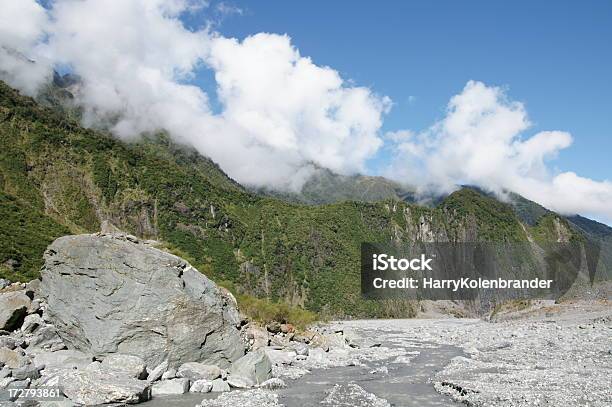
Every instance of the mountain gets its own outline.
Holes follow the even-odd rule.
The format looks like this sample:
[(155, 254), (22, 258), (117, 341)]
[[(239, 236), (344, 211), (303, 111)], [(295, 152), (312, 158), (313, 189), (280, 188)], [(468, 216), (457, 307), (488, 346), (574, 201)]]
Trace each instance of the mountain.
[(408, 202), (415, 202), (415, 191), (411, 188), (385, 178), (377, 176), (351, 175), (353, 176), (340, 175), (324, 168), (316, 168), (313, 174), (305, 183), (299, 193), (293, 192), (283, 192), (265, 188), (253, 189), (257, 193), (267, 195), (292, 202), (315, 205), (334, 203), (346, 201), (375, 202), (385, 200), (404, 200)]
[[(349, 180), (323, 175), (327, 182), (320, 187), (313, 185), (310, 190), (329, 191), (335, 184), (370, 185), (383, 200), (377, 202), (345, 201), (321, 205), (296, 203), (248, 191), (226, 175), (215, 163), (189, 148), (175, 144), (163, 133), (145, 136), (133, 143), (122, 142), (106, 132), (83, 128), (66, 109), (46, 107), (0, 82), (0, 234), (0, 277), (21, 281), (38, 276), (44, 250), (52, 240), (66, 234), (98, 231), (105, 220), (134, 235), (164, 241), (168, 250), (184, 257), (215, 281), (242, 293), (282, 300), (331, 316), (393, 316), (414, 314), (414, 305), (363, 300), (360, 294), (360, 246), (361, 242), (410, 241), (416, 240), (525, 242), (533, 240), (579, 239), (582, 233), (566, 219), (549, 211), (532, 222), (523, 222), (514, 207), (473, 189), (464, 188), (444, 198), (434, 207), (420, 206), (403, 200), (393, 184), (382, 179), (367, 177)], [(358, 188), (350, 186), (340, 197), (353, 198)], [(50, 98), (44, 104), (54, 104)]]

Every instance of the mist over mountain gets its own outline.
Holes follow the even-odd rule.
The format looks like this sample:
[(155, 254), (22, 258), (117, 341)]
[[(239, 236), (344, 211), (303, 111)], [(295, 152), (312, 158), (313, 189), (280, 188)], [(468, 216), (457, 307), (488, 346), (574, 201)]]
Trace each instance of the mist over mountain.
[[(450, 98), (444, 117), (424, 130), (406, 128), (388, 132), (382, 130), (385, 117), (394, 102), (369, 87), (359, 86), (330, 66), (322, 66), (300, 53), (288, 35), (256, 33), (241, 40), (226, 37), (208, 20), (195, 27), (187, 27), (181, 18), (207, 6), (203, 3), (168, 0), (115, 2), (111, 5), (94, 1), (55, 1), (44, 7), (33, 0), (7, 0), (0, 15), (0, 78), (29, 95), (38, 95), (54, 77), (54, 69), (60, 69), (79, 81), (65, 84), (73, 98), (73, 109), (84, 126), (107, 130), (123, 140), (135, 140), (143, 133), (166, 132), (175, 142), (190, 146), (219, 164), (232, 178), (254, 190), (274, 191), (289, 196), (304, 195), (306, 201), (326, 202), (313, 196), (309, 178), (321, 179), (320, 168), (347, 178), (374, 175), (367, 162), (383, 150), (391, 151), (391, 163), (378, 171), (387, 178), (413, 188), (418, 200), (450, 193), (463, 184), (476, 185), (503, 198), (506, 191), (513, 191), (567, 216), (583, 213), (609, 223), (612, 218), (609, 203), (612, 199), (612, 184), (608, 181), (591, 180), (571, 171), (558, 172), (553, 163), (555, 156), (571, 145), (575, 137), (563, 130), (542, 131), (529, 136), (531, 122), (524, 104), (510, 99), (505, 88), (470, 80), (461, 92)], [(195, 84), (200, 70), (212, 73), (214, 94)], [(383, 188), (371, 196), (388, 196), (391, 188)], [(354, 196), (340, 193), (338, 198)]]

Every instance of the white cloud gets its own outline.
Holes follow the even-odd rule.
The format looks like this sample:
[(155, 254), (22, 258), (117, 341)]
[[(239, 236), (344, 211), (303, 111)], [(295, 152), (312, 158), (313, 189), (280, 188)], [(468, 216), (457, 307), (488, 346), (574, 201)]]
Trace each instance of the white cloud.
[[(387, 99), (376, 96), (367, 88), (348, 86), (335, 69), (315, 65), (309, 58), (302, 57), (292, 45), (289, 37), (272, 34), (256, 34), (240, 42), (206, 30), (189, 31), (178, 18), (203, 3), (177, 0), (57, 0), (48, 14), (50, 19), (43, 24), (48, 39), (41, 41), (41, 30), (17, 28), (8, 32), (26, 31), (21, 46), (26, 53), (36, 50), (54, 63), (70, 66), (84, 80), (77, 98), (85, 108), (85, 124), (112, 123), (112, 131), (121, 137), (130, 138), (144, 132), (165, 129), (177, 140), (193, 145), (202, 153), (217, 161), (230, 176), (245, 184), (282, 188), (299, 189), (315, 164), (343, 173), (363, 171), (365, 161), (383, 144), (378, 134), (383, 115), (390, 103)], [(201, 88), (185, 84), (205, 64), (215, 71), (222, 112), (217, 115), (212, 113), (207, 95)], [(26, 3), (37, 11), (21, 11), (20, 18), (6, 18), (7, 25), (17, 26), (24, 18), (27, 26), (37, 27), (40, 19), (47, 19), (44, 12), (33, 0), (11, 0), (11, 4)], [(0, 42), (13, 41), (9, 35), (1, 34)]]
[(487, 86), (480, 82), (469, 81), (461, 93), (451, 98), (445, 117), (425, 131), (396, 141), (394, 162), (387, 171), (388, 175), (407, 183), (418, 184), (422, 191), (449, 192), (461, 184), (476, 185), (501, 194), (508, 190), (516, 192), (549, 208), (565, 214), (579, 213), (593, 215), (608, 221), (612, 220), (612, 182), (599, 182), (578, 176), (570, 172), (554, 174), (546, 163), (573, 142), (570, 133), (559, 131), (544, 131), (526, 138), (521, 135), (530, 125), (525, 109), (522, 103), (509, 100), (501, 88)]
[(39, 50), (37, 46), (44, 37), (46, 27), (48, 22), (45, 9), (33, 0), (3, 0), (0, 10), (0, 75), (12, 86), (22, 90), (29, 95), (33, 95), (41, 84), (48, 80), (50, 71), (50, 62), (41, 57)]

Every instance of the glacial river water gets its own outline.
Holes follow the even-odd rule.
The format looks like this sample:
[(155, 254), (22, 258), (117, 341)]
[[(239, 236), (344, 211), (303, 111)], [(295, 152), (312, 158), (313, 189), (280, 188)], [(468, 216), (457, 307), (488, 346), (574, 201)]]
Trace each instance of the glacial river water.
[[(407, 352), (420, 353), (411, 357), (410, 363), (395, 363), (395, 357), (386, 360), (371, 362), (366, 361), (365, 366), (336, 367), (327, 369), (316, 369), (296, 380), (286, 380), (287, 388), (275, 391), (279, 396), (279, 403), (288, 407), (300, 407), (321, 406), (322, 401), (326, 399), (325, 406), (370, 407), (385, 405), (380, 399), (386, 400), (391, 406), (417, 407), (444, 406), (458, 406), (448, 398), (436, 392), (430, 380), (434, 375), (455, 357), (463, 354), (460, 349), (452, 346), (442, 346), (434, 344), (413, 342), (402, 344), (397, 343), (398, 332), (369, 332), (362, 330), (361, 335), (376, 338), (385, 346), (392, 348), (403, 347)], [(215, 398), (218, 394), (188, 394), (181, 396), (155, 399), (143, 404), (148, 407), (174, 406), (179, 407), (193, 407), (204, 399)], [(371, 373), (379, 368), (383, 368), (383, 372)], [(335, 386), (336, 390), (330, 397), (330, 392)], [(385, 366), (389, 373), (384, 372)]]

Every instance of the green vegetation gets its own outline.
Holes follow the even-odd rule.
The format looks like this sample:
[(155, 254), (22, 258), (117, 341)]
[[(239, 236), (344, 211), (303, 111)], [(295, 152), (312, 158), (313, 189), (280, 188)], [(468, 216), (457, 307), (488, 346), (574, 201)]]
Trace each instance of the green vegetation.
[(83, 128), (63, 111), (43, 107), (0, 82), (0, 189), (1, 194), (0, 255), (1, 274), (13, 279), (30, 278), (37, 275), (45, 247), (55, 238), (64, 234), (97, 231), (104, 219), (132, 234), (167, 242), (169, 250), (185, 258), (214, 281), (229, 281), (243, 308), (259, 319), (280, 318), (304, 324), (313, 317), (309, 311), (332, 317), (409, 316), (415, 312), (415, 304), (366, 301), (360, 295), (360, 243), (365, 242), (411, 241), (417, 239), (461, 241), (526, 241), (529, 230), (523, 228), (510, 206), (473, 190), (465, 189), (453, 193), (434, 208), (419, 207), (393, 198), (375, 203), (347, 201), (319, 206), (302, 205), (250, 193), (225, 175), (216, 164), (191, 149), (173, 144), (165, 134), (149, 135), (134, 143), (124, 143), (103, 132)]

